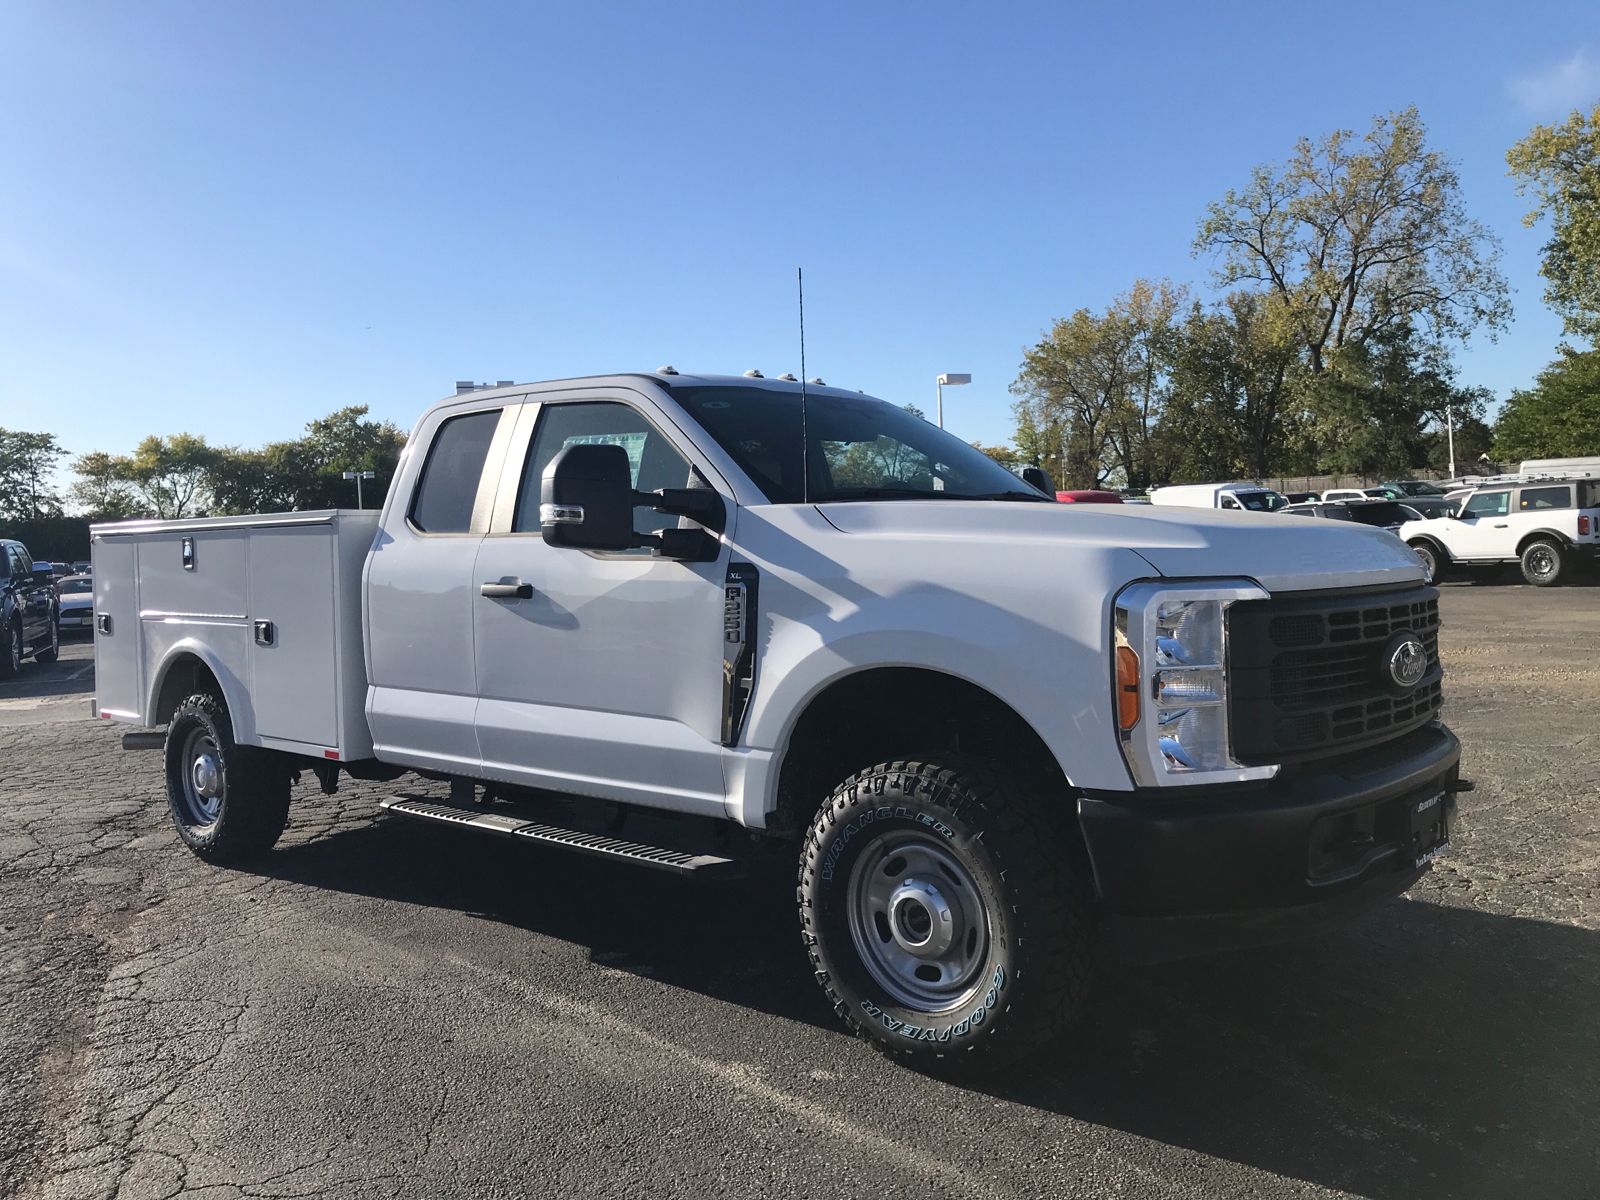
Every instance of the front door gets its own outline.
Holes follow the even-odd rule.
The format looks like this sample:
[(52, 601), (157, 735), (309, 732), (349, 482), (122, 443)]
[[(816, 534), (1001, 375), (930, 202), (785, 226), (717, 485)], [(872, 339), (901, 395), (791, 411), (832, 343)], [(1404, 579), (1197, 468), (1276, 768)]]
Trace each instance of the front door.
[(1466, 502), (1459, 519), (1452, 521), (1445, 531), (1452, 557), (1463, 560), (1490, 560), (1514, 556), (1514, 538), (1509, 527), (1510, 493), (1509, 489), (1474, 493)]
[[(615, 398), (543, 403), (512, 488), (517, 451), (513, 449), (495, 527), (478, 549), (473, 602), (478, 691), (477, 729), (485, 776), (514, 783), (682, 811), (725, 816), (720, 740), (723, 666), (722, 635), (727, 548), (715, 563), (683, 563), (651, 557), (649, 549), (609, 554), (548, 547), (540, 537), (540, 481), (545, 465), (565, 446), (586, 441), (622, 445), (628, 452), (636, 490), (704, 485), (705, 477), (641, 405)], [(636, 531), (643, 533), (679, 522), (642, 508), (636, 510)], [(525, 588), (523, 597), (503, 594), (508, 586)], [(485, 583), (502, 593), (483, 596)]]

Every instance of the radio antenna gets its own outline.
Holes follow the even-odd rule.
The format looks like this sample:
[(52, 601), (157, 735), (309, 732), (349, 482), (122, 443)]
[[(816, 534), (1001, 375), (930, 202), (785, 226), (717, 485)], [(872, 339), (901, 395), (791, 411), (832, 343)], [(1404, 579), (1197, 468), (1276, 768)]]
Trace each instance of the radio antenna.
[(803, 269), (797, 266), (797, 280), (799, 304), (800, 357), (802, 447), (802, 502), (809, 505), (809, 440), (808, 436), (804, 328), (803, 283)]

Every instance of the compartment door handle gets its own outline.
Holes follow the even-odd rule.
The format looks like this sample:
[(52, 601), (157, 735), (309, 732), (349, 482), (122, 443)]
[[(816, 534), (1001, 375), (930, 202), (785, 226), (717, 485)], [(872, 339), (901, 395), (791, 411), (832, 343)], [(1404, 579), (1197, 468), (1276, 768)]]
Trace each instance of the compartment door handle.
[(485, 582), (481, 584), (480, 594), (485, 597), (497, 599), (531, 599), (535, 593), (532, 585), (519, 582), (513, 583)]

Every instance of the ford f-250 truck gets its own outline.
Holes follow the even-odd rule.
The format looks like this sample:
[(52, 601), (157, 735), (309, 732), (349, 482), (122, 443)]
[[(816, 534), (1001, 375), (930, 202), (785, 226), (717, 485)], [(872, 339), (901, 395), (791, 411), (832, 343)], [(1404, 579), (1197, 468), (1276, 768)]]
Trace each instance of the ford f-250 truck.
[(1272, 514), (1058, 503), (930, 422), (858, 392), (777, 380), (662, 371), (478, 390), (435, 405), (414, 429), (381, 513), (341, 511), (95, 526), (97, 714), (147, 727), (123, 744), (164, 748), (168, 801), (182, 839), (216, 863), (268, 850), (284, 827), (294, 773), (387, 780), (411, 771), (450, 781), (450, 802), (397, 793), (381, 802), (392, 814), (711, 878), (789, 841), (797, 852), (802, 942), (841, 1020), (890, 1051), (936, 1068), (1004, 1064), (1036, 1050), (1081, 1011), (1099, 928), (1127, 959), (1152, 961), (1285, 937), (1410, 887), (1447, 843), (1458, 790), (1459, 742), (1441, 722), (1438, 600), (1412, 551), (1382, 530)]

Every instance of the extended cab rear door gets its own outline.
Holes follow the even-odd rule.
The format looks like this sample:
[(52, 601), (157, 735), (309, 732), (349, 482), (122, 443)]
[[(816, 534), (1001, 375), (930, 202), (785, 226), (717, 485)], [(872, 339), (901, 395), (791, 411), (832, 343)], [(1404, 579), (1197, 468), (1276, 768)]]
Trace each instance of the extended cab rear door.
[[(545, 465), (566, 445), (601, 442), (627, 449), (635, 491), (716, 485), (728, 509), (730, 532), (735, 511), (732, 493), (716, 481), (716, 473), (646, 398), (622, 388), (544, 394), (526, 406), (507, 463), (490, 531), (478, 550), (472, 601), (478, 688), (477, 729), (485, 777), (531, 786), (720, 817), (726, 815), (721, 746), (725, 588), (729, 551), (725, 542), (716, 562), (694, 564), (653, 557), (647, 548), (615, 554), (546, 546), (539, 525), (540, 483)], [(638, 507), (634, 527), (641, 534), (680, 522)]]
[(434, 410), (417, 431), (395, 485), (366, 569), (364, 604), (369, 684), (368, 717), (376, 751), (384, 760), (459, 774), (478, 775), (481, 761), (474, 725), (477, 690), (473, 649), (474, 561), (488, 526), (501, 467), (521, 409), (520, 398), (471, 401)]

